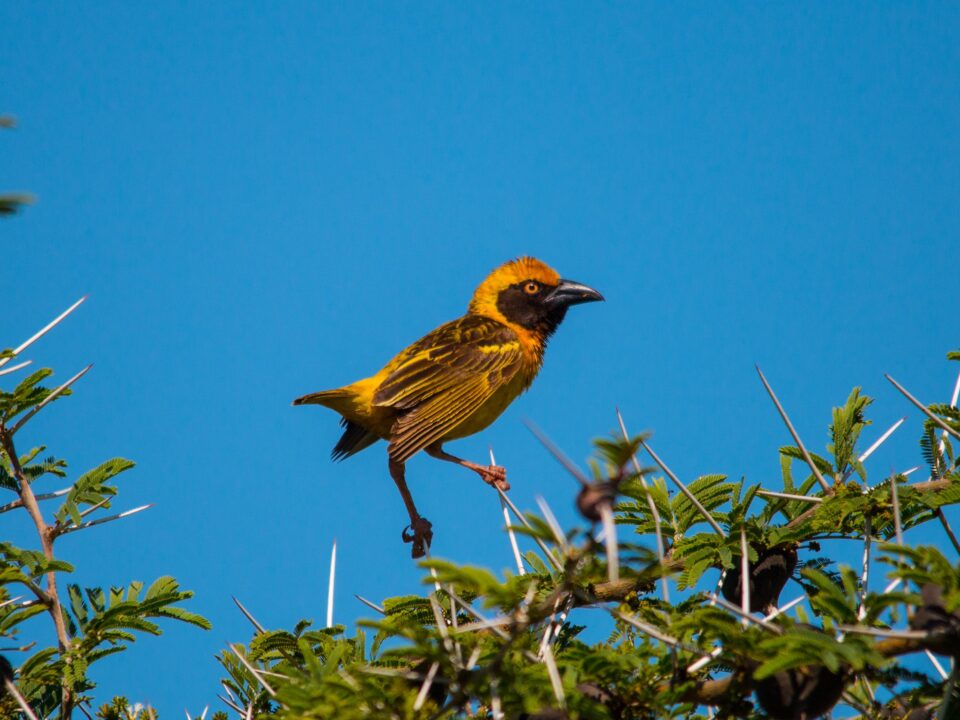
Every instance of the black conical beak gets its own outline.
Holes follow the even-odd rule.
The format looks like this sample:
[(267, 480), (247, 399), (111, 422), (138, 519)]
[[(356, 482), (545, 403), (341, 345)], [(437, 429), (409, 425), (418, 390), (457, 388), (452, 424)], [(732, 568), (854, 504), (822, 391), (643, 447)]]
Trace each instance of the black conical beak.
[(546, 305), (554, 307), (566, 307), (577, 304), (596, 301), (604, 301), (604, 297), (597, 290), (578, 282), (562, 278), (559, 284), (545, 299)]

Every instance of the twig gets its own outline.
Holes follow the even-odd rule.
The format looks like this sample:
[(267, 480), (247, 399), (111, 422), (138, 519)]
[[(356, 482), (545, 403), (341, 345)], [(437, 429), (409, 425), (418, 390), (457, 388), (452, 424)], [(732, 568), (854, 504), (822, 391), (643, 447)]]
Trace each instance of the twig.
[[(511, 524), (507, 507), (502, 497), (500, 499), (501, 508), (504, 517), (505, 525), (517, 567), (518, 572), (521, 576), (525, 574), (525, 570), (515, 533)], [(492, 466), (496, 466), (496, 462), (492, 446), (489, 449), (490, 462)]]
[[(665, 567), (665, 552), (662, 535), (661, 518), (646, 481), (645, 477), (635, 453), (631, 457), (634, 469), (645, 492), (647, 501), (654, 521), (658, 558), (663, 571)], [(669, 603), (669, 589), (665, 571), (661, 577), (662, 593), (664, 601)], [(618, 407), (616, 412), (620, 429), (625, 441), (629, 442), (629, 436), (619, 409)]]
[(885, 374), (886, 379), (892, 383), (906, 398), (942, 429), (954, 437), (960, 440), (960, 433), (951, 427), (938, 416), (933, 413), (888, 374)]
[(696, 508), (705, 519), (721, 537), (726, 537), (726, 533), (707, 510), (703, 506), (700, 502), (668, 467), (662, 461), (645, 441), (640, 440), (641, 446), (648, 452), (659, 467), (667, 474), (680, 490)]
[(336, 562), (337, 543), (334, 537), (332, 548), (330, 562), (328, 592), (326, 622), (326, 627), (330, 629), (333, 625), (334, 591), (335, 585)]
[(820, 484), (825, 493), (832, 493), (831, 488), (823, 477), (803, 443), (769, 383), (758, 366), (755, 367), (766, 390), (773, 401), (777, 409), (787, 428), (817, 480)]
[(0, 367), (6, 364), (9, 360), (23, 352), (27, 348), (46, 334), (64, 319), (89, 297), (85, 295), (47, 325), (15, 349), (13, 351), (12, 355), (4, 358), (0, 358)]

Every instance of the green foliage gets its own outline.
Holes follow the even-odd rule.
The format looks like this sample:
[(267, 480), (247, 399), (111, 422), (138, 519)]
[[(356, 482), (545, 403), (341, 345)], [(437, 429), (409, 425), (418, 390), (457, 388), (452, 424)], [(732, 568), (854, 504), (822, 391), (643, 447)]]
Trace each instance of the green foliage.
[[(21, 643), (14, 687), (38, 717), (65, 720), (91, 703), (96, 684), (91, 673), (93, 665), (104, 658), (127, 649), (139, 634), (160, 635), (159, 619), (181, 621), (207, 630), (209, 621), (181, 606), (193, 593), (180, 588), (175, 578), (161, 577), (147, 587), (139, 581), (108, 589), (63, 583), (62, 577), (78, 571), (73, 565), (56, 557), (56, 541), (66, 533), (81, 530), (122, 517), (91, 517), (94, 512), (108, 509), (119, 491), (112, 480), (134, 466), (131, 461), (120, 458), (109, 460), (77, 478), (66, 490), (38, 494), (33, 487), (48, 477), (65, 478), (68, 464), (53, 456), (42, 456), (46, 449), (42, 444), (23, 455), (16, 453), (14, 437), (35, 414), (55, 400), (69, 396), (71, 390), (51, 391), (40, 384), (53, 373), (45, 368), (28, 375), (10, 392), (0, 390), (0, 487), (12, 497), (1, 509), (30, 524), (38, 536), (38, 548), (21, 548), (10, 542), (0, 542), (0, 638)], [(107, 720), (145, 720), (158, 717), (152, 709), (129, 704), (125, 698), (117, 698), (110, 704), (102, 706), (96, 715)], [(9, 717), (21, 712), (9, 694), (0, 698), (0, 716)], [(41, 502), (63, 496), (62, 503), (48, 520)], [(37, 640), (54, 637), (55, 645), (37, 647)], [(3, 351), (3, 358), (12, 358), (12, 351)]]
[[(960, 612), (960, 570), (935, 548), (874, 543), (874, 552), (904, 585), (881, 593), (876, 575), (863, 587), (859, 569), (819, 555), (819, 543), (833, 539), (862, 541), (865, 532), (885, 540), (896, 537), (897, 508), (903, 532), (930, 521), (939, 508), (960, 503), (960, 478), (954, 457), (945, 449), (936, 484), (912, 483), (900, 474), (868, 487), (858, 445), (871, 401), (856, 388), (832, 414), (827, 451), (833, 461), (811, 452), (818, 470), (833, 481), (824, 493), (797, 447), (780, 447), (782, 493), (819, 498), (819, 503), (760, 495), (761, 485), (710, 473), (689, 482), (688, 489), (724, 529), (722, 535), (709, 526), (694, 503), (665, 479), (633, 464), (641, 438), (599, 440), (590, 468), (594, 481), (617, 485), (616, 523), (638, 542), (619, 538), (619, 578), (611, 578), (604, 546), (593, 539), (591, 523), (556, 534), (542, 518), (530, 513), (514, 531), (540, 541), (553, 561), (541, 553), (526, 553), (527, 574), (503, 576), (435, 557), (421, 562), (428, 594), (384, 599), (382, 616), (361, 621), (354, 635), (340, 627), (312, 632), (304, 621), (292, 631), (258, 632), (248, 646), (221, 653), (229, 704), (237, 712), (277, 718), (445, 718), (502, 716), (512, 718), (701, 718), (705, 703), (714, 706), (718, 717), (759, 718), (765, 715), (750, 700), (752, 687), (768, 678), (808, 677), (817, 667), (831, 671), (846, 687), (845, 703), (866, 718), (876, 711), (859, 678), (866, 678), (877, 697), (914, 707), (939, 705), (944, 688), (936, 677), (905, 664), (900, 656), (937, 645), (904, 645), (867, 633), (863, 628), (883, 633), (903, 619), (902, 609), (922, 603), (918, 589), (928, 583), (942, 589), (944, 612)], [(804, 552), (792, 573), (814, 618), (813, 624), (786, 615), (745, 625), (716, 595), (722, 571), (740, 570), (741, 530), (746, 540), (751, 573), (778, 552)], [(669, 575), (679, 597), (662, 598), (658, 578)], [(662, 563), (653, 551), (658, 515), (665, 553)], [(606, 638), (572, 623), (609, 626)], [(951, 409), (932, 405), (942, 417), (953, 418)], [(805, 469), (799, 485), (794, 479), (797, 461)]]

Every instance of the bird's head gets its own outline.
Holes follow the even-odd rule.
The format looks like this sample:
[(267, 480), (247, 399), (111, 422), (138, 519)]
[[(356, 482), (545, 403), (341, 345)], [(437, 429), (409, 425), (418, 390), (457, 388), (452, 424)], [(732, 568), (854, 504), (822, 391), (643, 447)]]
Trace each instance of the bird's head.
[(534, 332), (545, 339), (553, 333), (565, 316), (567, 310), (571, 305), (603, 300), (603, 296), (595, 290), (583, 284), (570, 280), (562, 279), (557, 272), (544, 263), (532, 257), (522, 257), (508, 262), (494, 270), (477, 288), (469, 306), (470, 313), (487, 317)]

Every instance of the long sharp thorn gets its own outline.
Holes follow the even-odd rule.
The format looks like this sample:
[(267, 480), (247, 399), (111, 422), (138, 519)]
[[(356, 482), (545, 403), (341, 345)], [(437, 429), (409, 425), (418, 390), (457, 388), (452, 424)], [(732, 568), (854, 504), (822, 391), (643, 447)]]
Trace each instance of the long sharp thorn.
[(865, 532), (864, 537), (863, 566), (861, 580), (861, 590), (857, 618), (862, 621), (866, 614), (866, 609), (865, 605), (868, 589), (870, 559), (871, 537), (871, 524), (869, 515), (864, 515)]
[(64, 319), (89, 297), (85, 295), (77, 301), (42, 329), (15, 349), (12, 356), (0, 359), (0, 368), (4, 365), (11, 359), (22, 352), (52, 329)]
[(561, 679), (551, 647), (548, 645), (544, 647), (543, 661), (546, 666), (556, 700), (560, 708), (565, 708), (565, 696)]
[(32, 363), (32, 360), (27, 360), (18, 364), (2, 370), (0, 370), (0, 376), (6, 375), (28, 366)]
[(66, 534), (127, 517), (143, 511), (153, 507), (153, 504), (147, 504), (115, 515), (85, 522), (78, 525), (73, 525), (62, 528), (58, 533), (60, 535)]
[(249, 622), (253, 625), (259, 635), (266, 632), (264, 628), (244, 606), (234, 595), (232, 598), (234, 602)]
[(242, 716), (243, 715), (243, 711), (240, 707), (223, 696), (218, 694), (217, 697), (232, 709), (237, 712)]
[(954, 437), (960, 440), (960, 432), (954, 429), (947, 424), (938, 416), (933, 413), (902, 386), (888, 374), (885, 374), (886, 379), (890, 382), (913, 404), (942, 429)]
[(326, 622), (326, 627), (330, 629), (333, 625), (334, 595), (336, 567), (336, 561), (337, 543), (335, 538), (333, 542), (330, 560), (328, 592)]
[[(496, 488), (501, 498), (515, 515), (527, 529), (533, 532), (533, 528), (516, 506), (500, 488)], [(560, 570), (562, 566), (550, 550), (540, 538), (533, 534), (534, 540), (544, 554), (548, 561), (555, 569)]]
[(957, 552), (960, 553), (960, 543), (957, 538), (947, 520), (944, 512), (941, 507), (938, 507), (935, 512), (943, 527)]
[(900, 511), (900, 507), (896, 482), (896, 475), (892, 475), (890, 479), (890, 483), (892, 506), (896, 539), (898, 545), (902, 547), (903, 543), (902, 523)]
[(677, 639), (665, 634), (653, 626), (621, 612), (614, 610), (612, 612), (616, 617), (633, 626), (650, 636), (661, 641), (668, 645), (676, 647), (680, 644)]
[[(956, 407), (959, 399), (960, 399), (960, 373), (958, 373), (957, 379), (952, 393), (950, 405), (952, 407)], [(941, 435), (941, 439), (939, 443), (939, 450), (941, 454), (945, 451), (945, 445), (947, 434), (945, 431)]]
[[(741, 607), (745, 617), (750, 614), (750, 593), (749, 558), (745, 528), (741, 525), (740, 532), (741, 560)], [(745, 628), (748, 621), (744, 618), (741, 622)]]
[(414, 712), (421, 710), (425, 702), (434, 679), (439, 668), (439, 663), (435, 660), (431, 665), (417, 695), (413, 708)]
[(536, 501), (542, 512), (546, 521), (558, 544), (561, 548), (565, 548), (567, 544), (566, 539), (555, 516), (544, 498), (538, 495)]
[[(647, 500), (655, 525), (656, 547), (661, 568), (665, 567), (665, 552), (662, 535), (661, 518), (648, 486), (641, 467), (635, 453), (631, 455), (632, 464), (643, 488), (646, 492)], [(630, 439), (622, 416), (618, 407), (616, 412), (620, 429), (625, 441), (629, 442)], [(667, 576), (663, 573), (661, 580), (663, 598), (665, 602), (669, 602), (669, 590)]]
[(713, 529), (718, 534), (722, 537), (726, 537), (726, 533), (712, 516), (703, 506), (700, 502), (679, 479), (663, 462), (653, 450), (646, 442), (641, 440), (641, 446), (649, 453), (656, 463), (671, 479), (680, 490), (696, 508)]
[[(525, 570), (515, 533), (511, 524), (508, 509), (502, 497), (501, 496), (500, 502), (505, 524), (512, 550), (519, 574), (524, 576)], [(496, 466), (496, 462), (492, 446), (489, 449), (490, 462), (492, 466)]]
[(825, 493), (829, 493), (831, 489), (818, 468), (816, 466), (810, 454), (805, 447), (786, 413), (769, 383), (758, 366), (755, 366), (758, 374), (767, 392), (773, 401), (778, 411), (792, 437)]
[(945, 680), (948, 678), (948, 674), (941, 664), (939, 662), (931, 651), (927, 649), (925, 653), (930, 660), (941, 677), (941, 679)]
[(564, 466), (582, 485), (589, 485), (591, 481), (587, 477), (546, 435), (542, 430), (531, 421), (525, 420), (525, 424), (536, 437), (548, 450), (560, 464)]
[(228, 643), (228, 647), (237, 657), (244, 666), (253, 674), (256, 679), (272, 697), (276, 697), (276, 692), (260, 673), (260, 671), (251, 664), (237, 649), (233, 644)]
[(4, 679), (4, 684), (7, 691), (15, 700), (29, 720), (38, 720), (36, 715), (11, 679)]
[(354, 594), (354, 597), (361, 602), (375, 611), (384, 616), (386, 613), (384, 608), (361, 596), (357, 594)]
[(878, 628), (856, 625), (838, 624), (837, 628), (845, 633), (860, 634), (880, 637), (884, 637), (904, 639), (922, 639), (926, 638), (930, 635), (925, 631), (902, 630)]
[[(898, 420), (886, 431), (865, 451), (859, 456), (858, 461), (862, 463), (866, 461), (903, 423), (907, 418), (904, 416)], [(848, 476), (852, 469), (848, 469), (846, 473)]]
[(83, 369), (54, 390), (41, 402), (30, 410), (11, 427), (9, 431), (11, 435), (15, 434), (19, 429), (45, 407), (51, 403), (73, 384), (89, 371), (94, 365), (90, 364)]
[(767, 497), (773, 497), (797, 501), (812, 503), (821, 503), (824, 498), (813, 496), (807, 496), (781, 492), (765, 490), (758, 490), (756, 494)]
[[(688, 673), (696, 672), (706, 666), (712, 660), (719, 656), (723, 650), (723, 646), (716, 646), (709, 654), (702, 657), (687, 668)], [(781, 607), (775, 609), (763, 618), (766, 621), (772, 620), (779, 615), (786, 612), (806, 599), (804, 595), (793, 600)]]
[(603, 502), (599, 508), (604, 531), (604, 538), (608, 568), (608, 578), (610, 582), (617, 582), (619, 579), (619, 567), (618, 544), (617, 534), (615, 522), (612, 510), (609, 504)]
[(781, 628), (771, 624), (766, 620), (758, 618), (749, 613), (743, 613), (741, 608), (727, 601), (722, 597), (719, 596), (715, 598), (716, 603), (743, 619), (745, 619), (749, 622), (757, 625), (777, 634), (782, 634)]

